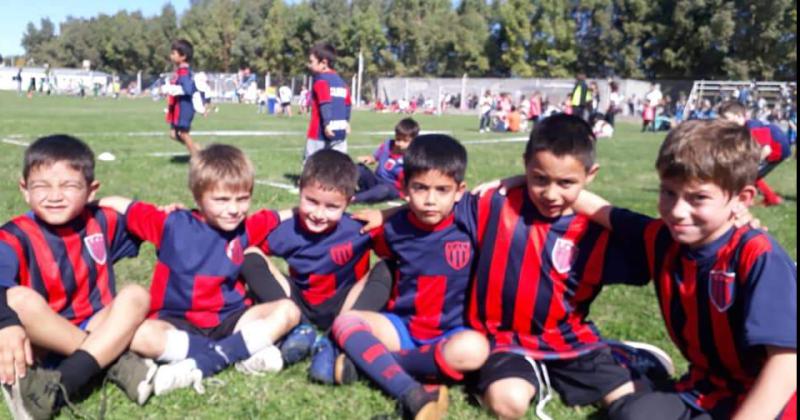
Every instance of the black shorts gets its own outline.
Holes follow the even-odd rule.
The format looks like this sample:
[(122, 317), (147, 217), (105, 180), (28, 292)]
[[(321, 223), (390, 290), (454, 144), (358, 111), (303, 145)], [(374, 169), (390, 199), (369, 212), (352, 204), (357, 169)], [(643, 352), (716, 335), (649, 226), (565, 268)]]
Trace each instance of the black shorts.
[(349, 292), (351, 288), (339, 290), (334, 296), (318, 305), (310, 305), (302, 296), (302, 291), (298, 288), (294, 279), (289, 278), (288, 281), (290, 288), (290, 299), (301, 309), (301, 323), (310, 323), (323, 330), (328, 330), (331, 326), (336, 316), (340, 313)]
[(209, 328), (201, 328), (194, 325), (184, 318), (162, 318), (161, 320), (170, 324), (176, 328), (185, 332), (204, 336), (213, 340), (218, 340), (226, 337), (232, 335), (239, 320), (249, 308), (245, 308), (232, 314), (226, 318), (217, 326)]
[[(605, 395), (627, 382), (632, 380), (629, 371), (616, 362), (608, 348), (602, 348), (573, 359), (540, 361), (545, 365), (552, 386), (560, 395), (565, 404), (569, 406), (577, 406), (591, 404), (601, 400)], [(512, 352), (494, 352), (489, 357), (482, 368), (470, 376), (467, 382), (471, 392), (483, 395), (493, 382), (508, 378), (518, 378), (529, 381), (539, 393), (543, 386), (538, 379), (530, 361), (523, 355)]]

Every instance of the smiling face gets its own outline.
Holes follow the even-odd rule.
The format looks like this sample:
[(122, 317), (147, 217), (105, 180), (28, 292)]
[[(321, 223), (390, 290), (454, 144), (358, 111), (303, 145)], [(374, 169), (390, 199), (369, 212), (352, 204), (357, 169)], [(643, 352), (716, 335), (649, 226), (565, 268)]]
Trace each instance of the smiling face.
[(410, 209), (418, 220), (428, 225), (434, 226), (448, 217), (451, 213), (456, 202), (460, 200), (466, 188), (465, 183), (457, 183), (455, 179), (436, 170), (430, 170), (418, 174), (409, 179), (405, 187), (405, 191)]
[(251, 201), (251, 192), (248, 190), (221, 188), (217, 188), (203, 192), (197, 203), (199, 207), (200, 212), (208, 224), (223, 231), (233, 231), (244, 221), (248, 213)]
[(82, 172), (73, 168), (66, 161), (58, 161), (48, 165), (40, 165), (29, 172), (27, 179), (21, 179), (19, 186), (25, 200), (38, 218), (51, 225), (63, 225), (71, 221), (82, 212), (87, 202), (93, 200), (100, 183), (96, 181), (88, 185)]
[(746, 187), (742, 192), (732, 195), (724, 191), (717, 184), (697, 180), (685, 182), (672, 179), (661, 179), (658, 209), (661, 216), (672, 236), (678, 242), (693, 247), (698, 247), (712, 242), (721, 236), (733, 226), (736, 213), (746, 208), (755, 192), (751, 186)]
[(596, 164), (587, 171), (583, 163), (572, 155), (556, 156), (551, 151), (542, 150), (531, 155), (526, 165), (526, 176), (528, 196), (538, 210), (544, 217), (553, 218), (573, 213), (571, 207), (580, 192), (596, 175), (598, 168)]
[(300, 203), (298, 209), (298, 217), (307, 230), (313, 233), (321, 233), (334, 228), (341, 219), (350, 199), (342, 192), (332, 188), (326, 188), (317, 182), (313, 182), (305, 186), (300, 191)]

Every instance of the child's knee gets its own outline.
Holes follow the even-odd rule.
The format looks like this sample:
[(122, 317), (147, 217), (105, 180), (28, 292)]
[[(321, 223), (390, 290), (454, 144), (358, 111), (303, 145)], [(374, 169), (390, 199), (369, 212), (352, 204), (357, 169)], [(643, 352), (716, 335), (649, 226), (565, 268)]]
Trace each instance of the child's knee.
[(293, 326), (299, 324), (301, 319), (302, 314), (300, 308), (290, 299), (282, 299), (274, 303), (277, 305), (276, 310), (280, 312), (289, 325)]
[(137, 328), (130, 346), (133, 351), (146, 356), (155, 358), (163, 353), (166, 339), (166, 332), (164, 327), (157, 321), (146, 320)]
[(467, 330), (459, 333), (454, 336), (444, 344), (445, 348), (444, 353), (448, 363), (453, 366), (457, 367), (461, 370), (469, 371), (479, 369), (485, 362), (489, 355), (489, 343), (484, 335), (475, 331)]
[(522, 418), (528, 410), (532, 396), (528, 391), (520, 387), (511, 387), (495, 382), (490, 386), (485, 395), (485, 402), (490, 410), (501, 419), (515, 419)]
[(118, 292), (116, 300), (124, 304), (133, 308), (137, 314), (143, 318), (149, 310), (150, 302), (150, 296), (149, 292), (139, 285), (127, 285)]

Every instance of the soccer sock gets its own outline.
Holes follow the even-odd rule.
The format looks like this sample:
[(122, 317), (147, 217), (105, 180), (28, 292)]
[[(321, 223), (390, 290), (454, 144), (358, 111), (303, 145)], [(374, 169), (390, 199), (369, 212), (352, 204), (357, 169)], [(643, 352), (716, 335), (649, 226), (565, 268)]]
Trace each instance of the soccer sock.
[(61, 362), (57, 369), (61, 374), (61, 382), (68, 396), (72, 395), (78, 391), (96, 375), (101, 372), (101, 368), (95, 358), (89, 353), (83, 350), (77, 350), (72, 354)]
[(392, 274), (385, 260), (380, 260), (370, 271), (366, 280), (364, 287), (352, 307), (353, 310), (378, 311), (384, 307), (389, 298), (392, 286)]
[(379, 387), (398, 400), (410, 389), (415, 386), (421, 385), (405, 372), (385, 346), (374, 336), (368, 324), (356, 316), (339, 316), (333, 324), (333, 335), (339, 345), (362, 371), (376, 383)]
[(766, 182), (763, 178), (756, 180), (756, 186), (762, 194), (764, 196), (765, 202), (770, 203), (774, 203), (780, 201), (780, 197), (772, 189)]
[(175, 329), (171, 329), (166, 331), (165, 347), (163, 352), (156, 360), (160, 362), (171, 362), (183, 360), (187, 358), (191, 358), (206, 351), (211, 344), (211, 340), (202, 336), (194, 334), (190, 334), (184, 331)]
[(245, 281), (250, 291), (256, 298), (257, 302), (270, 302), (282, 299), (288, 297), (278, 281), (270, 270), (267, 262), (264, 257), (256, 253), (247, 253), (241, 268), (241, 276)]
[(463, 379), (463, 374), (450, 366), (445, 359), (443, 353), (443, 346), (447, 339), (443, 339), (434, 344), (425, 345), (415, 349), (393, 353), (394, 357), (403, 370), (416, 378), (422, 379), (428, 381), (439, 381), (444, 378), (455, 380), (459, 380)]

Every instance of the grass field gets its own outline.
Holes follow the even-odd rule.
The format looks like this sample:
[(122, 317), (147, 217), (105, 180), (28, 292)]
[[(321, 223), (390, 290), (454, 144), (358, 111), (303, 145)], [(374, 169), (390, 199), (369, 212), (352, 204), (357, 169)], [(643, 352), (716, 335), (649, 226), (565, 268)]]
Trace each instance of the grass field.
[[(0, 216), (4, 220), (28, 210), (17, 188), (25, 144), (44, 134), (69, 133), (86, 140), (96, 153), (112, 152), (117, 160), (97, 163), (97, 177), (102, 185), (100, 195), (122, 195), (159, 203), (179, 201), (191, 205), (191, 196), (186, 186), (187, 161), (170, 155), (185, 152), (181, 145), (168, 140), (162, 102), (61, 97), (21, 98), (10, 92), (0, 92)], [(272, 376), (244, 377), (231, 368), (207, 384), (205, 396), (186, 389), (153, 399), (142, 409), (131, 403), (115, 387), (108, 385), (79, 404), (79, 411), (95, 417), (100, 406), (103, 392), (107, 394), (107, 418), (197, 418), (366, 419), (395, 412), (393, 402), (364, 381), (350, 387), (332, 388), (313, 384), (306, 379), (307, 361)], [(264, 182), (287, 184), (299, 171), (307, 117), (287, 119), (256, 114), (255, 106), (224, 104), (206, 119), (199, 115), (193, 124), (194, 138), (202, 144), (217, 142), (233, 144), (243, 148), (255, 164), (259, 182), (254, 193), (254, 207), (287, 208), (294, 205), (298, 196)], [(657, 180), (653, 164), (663, 133), (639, 133), (636, 125), (619, 123), (615, 139), (599, 141), (600, 175), (590, 187), (616, 204), (654, 215), (657, 198)], [(607, 337), (633, 339), (653, 343), (669, 351), (681, 373), (687, 366), (666, 335), (651, 287), (638, 288), (619, 286), (606, 288), (593, 306), (591, 317)], [(525, 134), (478, 134), (476, 116), (417, 116), (423, 130), (446, 131), (466, 144), (470, 159), (467, 179), (469, 185), (521, 172)], [(755, 207), (753, 211), (796, 260), (797, 176), (796, 160), (791, 159), (772, 173), (768, 180), (786, 200), (783, 206), (769, 208)], [(389, 134), (400, 116), (356, 111), (353, 117), (349, 151), (353, 156), (370, 153)], [(145, 244), (139, 258), (117, 263), (118, 282), (148, 284), (155, 259), (153, 247)], [(490, 418), (485, 412), (470, 402), (458, 387), (451, 394), (450, 419)], [(553, 418), (566, 419), (602, 416), (602, 412), (592, 407), (567, 408), (556, 399), (546, 409)], [(254, 131), (275, 133), (254, 135)], [(0, 419), (9, 415), (2, 409)]]

